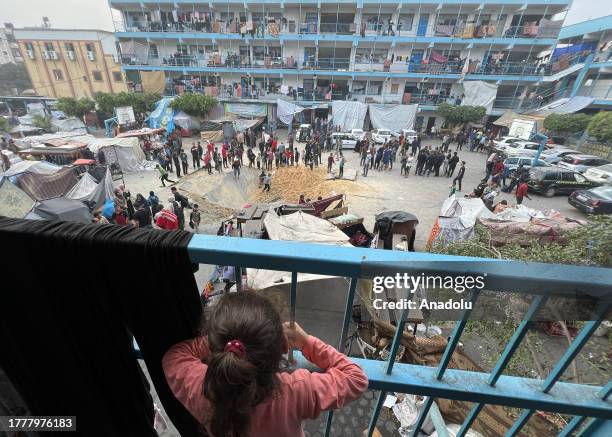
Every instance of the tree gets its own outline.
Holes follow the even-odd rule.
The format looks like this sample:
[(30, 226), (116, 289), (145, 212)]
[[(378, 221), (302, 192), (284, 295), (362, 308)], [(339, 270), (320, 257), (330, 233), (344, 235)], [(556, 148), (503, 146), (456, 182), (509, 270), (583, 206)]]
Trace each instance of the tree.
[(32, 122), (33, 126), (49, 131), (52, 129), (51, 117), (47, 117), (39, 115), (34, 115), (32, 119)]
[(464, 123), (472, 122), (472, 123), (480, 121), (486, 114), (486, 108), (479, 106), (456, 106), (445, 103), (441, 103), (438, 107), (436, 112), (440, 116), (445, 118), (447, 122), (453, 125)]
[(592, 118), (592, 117), (586, 114), (551, 114), (545, 118), (543, 126), (546, 129), (555, 133), (562, 134), (572, 134), (584, 132)]
[(214, 97), (206, 95), (188, 93), (174, 99), (170, 104), (173, 109), (180, 110), (190, 115), (203, 117), (217, 104), (217, 100)]
[(153, 110), (157, 101), (162, 97), (156, 93), (134, 93), (122, 92), (115, 94), (99, 92), (95, 94), (94, 97), (97, 108), (106, 117), (112, 116), (116, 107), (131, 106), (136, 114), (148, 112)]
[(588, 125), (587, 132), (591, 135), (595, 137), (600, 141), (606, 143), (612, 143), (612, 111), (607, 111), (599, 113), (593, 117)]
[(67, 97), (63, 97), (58, 99), (57, 107), (68, 116), (72, 117), (73, 116), (82, 119), (84, 115), (94, 110), (95, 108), (95, 102), (90, 99), (85, 97), (78, 99)]
[(6, 63), (8, 64), (0, 65), (0, 93), (4, 95), (11, 95), (16, 93), (19, 94), (27, 89), (31, 89), (32, 85), (30, 81), (29, 76), (23, 64)]

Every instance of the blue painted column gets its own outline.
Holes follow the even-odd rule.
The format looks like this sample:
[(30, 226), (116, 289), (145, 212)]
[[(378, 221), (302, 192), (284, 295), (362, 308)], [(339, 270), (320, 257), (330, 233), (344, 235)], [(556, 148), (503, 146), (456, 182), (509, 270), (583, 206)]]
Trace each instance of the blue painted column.
[(592, 53), (586, 59), (583, 67), (580, 71), (574, 83), (569, 97), (571, 98), (576, 96), (586, 77), (589, 71), (589, 69), (595, 55), (596, 54)]

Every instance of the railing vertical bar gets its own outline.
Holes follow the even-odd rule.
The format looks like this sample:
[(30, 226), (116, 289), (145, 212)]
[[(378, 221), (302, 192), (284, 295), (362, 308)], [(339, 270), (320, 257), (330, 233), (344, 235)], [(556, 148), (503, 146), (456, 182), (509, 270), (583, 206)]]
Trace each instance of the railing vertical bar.
[(385, 399), (387, 395), (387, 391), (380, 391), (374, 410), (371, 417), (368, 429), (367, 437), (372, 437), (375, 428)]
[[(289, 318), (290, 326), (293, 327), (295, 326), (296, 310), (297, 288), (297, 272), (291, 272), (291, 279), (290, 302), (290, 313)], [(293, 360), (293, 349), (289, 349), (289, 361), (292, 362)]]
[(235, 269), (234, 274), (235, 274), (236, 288), (237, 291), (240, 292), (242, 291), (242, 276), (241, 267), (239, 266), (235, 266), (234, 269)]
[[(466, 309), (463, 313), (461, 320), (456, 323), (452, 334), (439, 365), (437, 372), (436, 379), (441, 380), (457, 345), (471, 313), (471, 310)], [(478, 296), (478, 291), (473, 288), (470, 300), (473, 306)]]
[[(398, 322), (392, 343), (390, 351), (389, 359), (387, 365), (386, 373), (391, 374), (393, 367), (395, 363), (397, 352), (401, 343), (402, 338), (406, 320), (409, 312), (408, 305), (406, 305), (401, 312), (400, 319)], [(411, 296), (411, 293), (408, 293), (407, 299), (409, 300)]]
[(484, 406), (484, 403), (476, 403), (472, 408), (469, 414), (464, 421), (456, 435), (456, 437), (464, 437), (470, 428), (472, 424)]
[(512, 437), (518, 434), (522, 428), (527, 422), (530, 418), (534, 412), (534, 410), (523, 410), (519, 417), (508, 431), (506, 432), (505, 437)]
[(576, 433), (576, 437), (590, 436), (592, 435), (594, 430), (598, 428), (604, 421), (604, 419), (596, 418), (592, 418), (588, 423), (577, 435)]
[(612, 380), (611, 380), (600, 390), (599, 395), (602, 399), (607, 400), (607, 399), (612, 393)]
[(501, 356), (491, 374), (488, 383), (492, 386), (494, 386), (506, 367), (510, 360), (531, 326), (533, 317), (541, 308), (548, 298), (542, 295), (538, 295), (534, 299), (512, 337), (508, 342)]
[(594, 332), (605, 318), (608, 311), (612, 306), (612, 304), (600, 302), (600, 304), (594, 315), (596, 319), (587, 322), (585, 326), (581, 330), (564, 355), (555, 366), (546, 379), (543, 385), (542, 391), (546, 393), (551, 389), (566, 369), (588, 341)]
[(438, 437), (449, 437), (449, 436), (446, 424), (437, 405), (435, 401), (431, 404), (430, 416), (433, 424)]
[(356, 287), (358, 281), (358, 277), (352, 277), (351, 279), (345, 307), (344, 319), (343, 322), (341, 335), (338, 348), (339, 352), (344, 352), (348, 329), (351, 320), (352, 314), (352, 309)]
[(412, 434), (411, 432), (411, 437), (416, 437), (419, 433), (423, 425), (431, 407), (434, 401), (434, 397), (427, 397), (425, 400), (413, 429)]
[(561, 431), (557, 436), (558, 437), (569, 437), (583, 422), (586, 418), (587, 417), (581, 416), (576, 416), (572, 418), (572, 419)]
[(324, 434), (325, 437), (329, 437), (330, 435), (332, 422), (333, 420), (334, 414), (333, 410), (330, 410), (327, 415), (326, 424), (326, 426)]

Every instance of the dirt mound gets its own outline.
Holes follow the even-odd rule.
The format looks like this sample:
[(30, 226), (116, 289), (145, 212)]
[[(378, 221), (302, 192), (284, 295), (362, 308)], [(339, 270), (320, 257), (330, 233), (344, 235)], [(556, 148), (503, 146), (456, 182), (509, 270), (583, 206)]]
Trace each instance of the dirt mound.
[(350, 193), (353, 194), (365, 191), (368, 187), (357, 181), (333, 180), (326, 180), (327, 176), (326, 168), (323, 166), (316, 167), (312, 170), (303, 166), (295, 167), (292, 166), (288, 167), (282, 167), (272, 171), (272, 178), (270, 192), (264, 192), (260, 191), (255, 194), (252, 200), (259, 202), (268, 202), (277, 200), (281, 200), (291, 203), (297, 203), (300, 195), (303, 194), (308, 198), (315, 200), (318, 196), (327, 197), (334, 194)]

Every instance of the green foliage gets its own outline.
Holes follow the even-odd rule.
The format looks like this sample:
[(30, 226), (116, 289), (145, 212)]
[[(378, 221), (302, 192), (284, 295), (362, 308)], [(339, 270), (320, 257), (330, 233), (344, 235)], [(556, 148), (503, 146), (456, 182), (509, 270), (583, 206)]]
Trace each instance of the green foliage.
[(8, 121), (5, 117), (1, 116), (0, 117), (0, 131), (8, 131), (9, 127), (9, 125)]
[(440, 244), (432, 246), (431, 252), (456, 255), (541, 262), (562, 264), (612, 266), (612, 224), (612, 215), (604, 216), (589, 216), (589, 223), (563, 235), (564, 243), (553, 242), (541, 244), (535, 243), (526, 247), (515, 244), (509, 244), (499, 247), (492, 247), (489, 243), (491, 237), (489, 231), (477, 225), (476, 230), (477, 237), (470, 240), (454, 242), (446, 245)]
[(129, 106), (133, 108), (135, 114), (148, 112), (153, 110), (157, 101), (161, 99), (161, 95), (154, 93), (135, 93), (121, 92), (116, 94), (106, 93), (96, 93), (94, 97), (97, 109), (107, 117), (113, 116), (114, 108), (118, 107)]
[(68, 116), (72, 116), (76, 117), (81, 118), (86, 114), (94, 110), (95, 108), (95, 102), (89, 98), (83, 97), (79, 99), (72, 98), (68, 97), (63, 97), (58, 99), (57, 108), (63, 112)]
[(439, 116), (444, 117), (449, 124), (454, 125), (462, 123), (475, 122), (479, 122), (486, 114), (486, 108), (479, 106), (457, 106), (446, 103), (441, 103), (437, 108), (436, 112)]
[(30, 81), (29, 76), (25, 67), (22, 63), (16, 64), (9, 63), (0, 65), (0, 93), (3, 95), (10, 95), (14, 94), (16, 89), (18, 94), (27, 89), (31, 89), (32, 85)]
[(170, 105), (174, 109), (181, 110), (190, 115), (204, 117), (217, 103), (217, 101), (214, 97), (206, 95), (189, 93), (178, 97), (173, 100)]
[(49, 131), (52, 129), (51, 117), (46, 117), (39, 115), (34, 115), (32, 118), (32, 124), (36, 127)]
[(591, 135), (595, 137), (600, 141), (607, 143), (612, 143), (612, 111), (604, 111), (606, 112), (601, 112), (594, 116), (588, 125), (587, 131)]
[(556, 133), (563, 134), (581, 133), (586, 129), (592, 117), (586, 114), (551, 114), (545, 118), (543, 126), (548, 130)]

